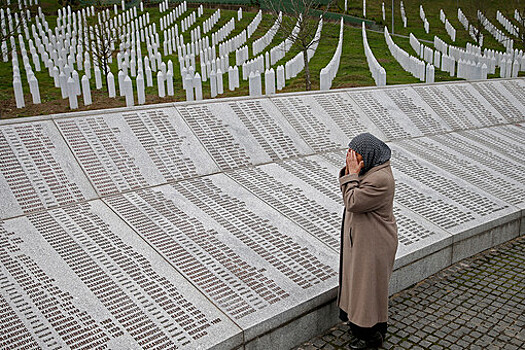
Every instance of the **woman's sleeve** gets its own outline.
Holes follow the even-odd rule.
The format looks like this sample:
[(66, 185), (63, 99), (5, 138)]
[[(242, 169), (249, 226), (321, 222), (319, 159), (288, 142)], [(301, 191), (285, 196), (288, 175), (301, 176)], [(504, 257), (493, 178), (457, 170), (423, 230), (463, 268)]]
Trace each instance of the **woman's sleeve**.
[(361, 213), (373, 211), (378, 209), (384, 205), (387, 198), (388, 189), (388, 185), (383, 176), (377, 174), (372, 174), (360, 182), (357, 174), (350, 174), (341, 176), (339, 180), (345, 206), (347, 211), (357, 213)]

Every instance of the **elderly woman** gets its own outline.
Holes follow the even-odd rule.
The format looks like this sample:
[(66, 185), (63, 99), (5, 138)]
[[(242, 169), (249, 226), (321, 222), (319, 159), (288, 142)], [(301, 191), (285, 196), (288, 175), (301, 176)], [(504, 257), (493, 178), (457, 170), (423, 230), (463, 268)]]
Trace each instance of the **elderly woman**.
[(345, 207), (341, 235), (339, 296), (340, 319), (349, 322), (352, 339), (349, 344), (351, 349), (363, 349), (381, 347), (386, 334), (388, 311), (388, 288), (398, 243), (396, 222), (393, 214), (394, 180), (390, 165), (391, 150), (386, 144), (369, 133), (357, 135), (350, 143), (346, 158), (346, 165), (340, 172), (339, 179)]

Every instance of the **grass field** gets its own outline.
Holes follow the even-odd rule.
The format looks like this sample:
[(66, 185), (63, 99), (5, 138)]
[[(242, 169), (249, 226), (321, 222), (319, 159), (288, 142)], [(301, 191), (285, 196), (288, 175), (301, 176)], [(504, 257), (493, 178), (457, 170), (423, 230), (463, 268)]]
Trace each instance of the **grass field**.
[[(407, 28), (402, 27), (398, 1), (395, 2), (394, 33), (402, 36), (394, 36), (395, 43), (411, 54), (416, 55), (409, 43), (408, 36), (411, 32), (420, 40), (433, 41), (434, 34), (450, 44), (462, 47), (472, 40), (457, 19), (457, 3), (470, 20), (474, 19), (477, 0), (447, 0), (438, 2), (407, 0), (404, 4), (408, 20)], [(7, 118), (66, 112), (70, 110), (68, 100), (61, 98), (60, 89), (54, 87), (53, 82), (42, 64), (43, 70), (35, 73), (39, 83), (42, 104), (33, 105), (24, 70), (21, 71), (26, 107), (21, 109), (16, 108), (12, 83), (12, 64), (0, 62), (0, 108), (0, 118)], [(338, 73), (332, 84), (332, 88), (342, 88), (374, 85), (364, 54), (360, 27), (345, 26), (344, 35), (343, 50)], [(379, 62), (387, 71), (387, 84), (397, 84), (416, 83), (420, 81), (404, 71), (390, 53), (381, 32), (368, 31), (368, 38), (371, 49)], [(339, 34), (339, 26), (337, 21), (325, 21), (319, 46), (315, 55), (310, 62), (312, 89), (319, 89), (319, 74), (322, 68), (326, 66), (334, 54)], [(163, 56), (164, 63), (172, 60), (174, 68), (175, 96), (159, 98), (156, 87), (146, 88), (146, 104), (159, 103), (185, 100), (185, 92), (182, 88), (177, 55)], [(83, 106), (82, 98), (79, 96), (79, 110), (96, 109), (125, 106), (124, 97), (108, 98), (105, 89), (97, 91), (92, 77), (92, 86), (93, 105)], [(367, 19), (377, 22), (375, 28), (387, 25), (391, 34), (391, 2), (385, 3), (386, 23), (382, 22), (381, 1), (367, 1)], [(514, 18), (509, 10), (505, 11), (496, 1), (488, 1), (485, 5), (485, 13), (492, 23), (504, 31), (495, 18), (496, 9), (500, 9), (509, 19)], [(251, 55), (251, 42), (264, 35), (276, 20), (271, 14), (265, 13), (262, 21), (254, 35), (247, 42)], [(54, 1), (42, 0), (41, 7), (51, 28), (56, 24), (56, 15), (59, 7)], [(248, 8), (254, 11), (244, 10), (243, 20), (236, 22), (235, 30), (228, 37), (236, 36), (251, 22), (255, 15), (256, 8)], [(300, 73), (297, 77), (287, 81), (283, 92), (304, 91), (304, 73)], [(227, 97), (248, 95), (248, 82), (241, 79), (241, 87), (232, 92), (227, 89), (227, 73), (224, 77), (225, 93), (219, 97)], [(456, 42), (452, 43), (439, 16), (439, 11), (442, 7), (448, 19), (457, 31)], [(237, 15), (237, 11), (222, 9), (220, 22), (214, 26), (214, 31)], [(348, 15), (362, 16), (362, 1), (349, 1)], [(495, 41), (489, 33), (485, 32), (484, 47), (504, 51), (503, 46)], [(430, 27), (430, 34), (425, 33), (419, 14), (419, 4), (423, 5)], [(160, 15), (157, 4), (145, 9), (149, 11), (151, 21), (157, 23), (158, 32)], [(276, 66), (285, 63), (300, 51), (295, 45)], [(216, 10), (210, 6), (204, 10), (204, 14), (192, 28), (199, 25)], [(456, 79), (436, 69), (436, 81)], [(203, 98), (210, 98), (209, 81), (203, 83)], [(266, 51), (285, 39), (277, 35)], [(332, 10), (342, 12), (342, 3), (336, 3)], [(115, 60), (111, 68), (115, 77), (118, 71)], [(185, 43), (190, 41), (190, 29), (184, 35)], [(235, 65), (235, 53), (230, 55), (230, 64)], [(189, 7), (184, 17), (195, 9)], [(144, 45), (141, 52), (147, 52)], [(427, 46), (433, 47), (432, 43), (426, 43)], [(19, 62), (23, 61), (19, 55)]]

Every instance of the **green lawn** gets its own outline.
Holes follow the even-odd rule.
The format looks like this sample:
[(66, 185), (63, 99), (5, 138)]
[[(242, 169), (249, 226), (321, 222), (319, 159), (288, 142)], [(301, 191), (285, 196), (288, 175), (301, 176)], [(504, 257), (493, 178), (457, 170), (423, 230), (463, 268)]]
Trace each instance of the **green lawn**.
[[(394, 33), (402, 36), (393, 36), (395, 43), (412, 55), (416, 55), (409, 43), (408, 36), (411, 32), (420, 40), (433, 41), (434, 34), (450, 44), (462, 47), (473, 40), (457, 19), (457, 3), (471, 22), (475, 17), (476, 0), (449, 0), (437, 2), (406, 0), (404, 4), (408, 20), (408, 27), (403, 29), (399, 8), (399, 2), (395, 2)], [(13, 73), (11, 63), (0, 62), (0, 76), (5, 78), (0, 80), (0, 118), (65, 112), (69, 110), (67, 100), (63, 100), (59, 89), (54, 87), (53, 82), (46, 69), (35, 73), (39, 83), (42, 104), (33, 106), (23, 68), (21, 74), (27, 107), (16, 110), (11, 78)], [(339, 88), (374, 85), (374, 81), (369, 71), (364, 52), (360, 27), (345, 26), (343, 48), (338, 73), (332, 84), (332, 88)], [(387, 84), (403, 84), (420, 82), (409, 73), (405, 72), (389, 51), (382, 32), (368, 31), (368, 43), (378, 61), (387, 71)], [(339, 35), (339, 21), (325, 20), (317, 52), (310, 62), (310, 70), (312, 81), (312, 89), (319, 89), (319, 76), (321, 69), (327, 65), (335, 52)], [(147, 103), (158, 103), (186, 100), (180, 75), (178, 58), (176, 54), (163, 57), (163, 61), (173, 60), (175, 97), (158, 98), (156, 87), (146, 88)], [(236, 7), (229, 6), (231, 10), (221, 9), (221, 18), (212, 30), (215, 31), (234, 17), (236, 21), (234, 30), (228, 38), (234, 37), (247, 27), (257, 12), (243, 11), (243, 19), (238, 23)], [(94, 78), (91, 78), (94, 105), (84, 107), (81, 96), (79, 100), (80, 110), (124, 106), (126, 101), (120, 97), (110, 99), (105, 91), (96, 91)], [(369, 1), (367, 8), (367, 19), (376, 22), (375, 29), (387, 25), (391, 34), (391, 2), (385, 2), (386, 20), (383, 24), (380, 1)], [(265, 13), (257, 30), (247, 43), (251, 60), (252, 42), (266, 33), (276, 20), (271, 13)], [(502, 29), (495, 17), (496, 10), (500, 9), (509, 19), (513, 18), (512, 12), (495, 1), (487, 1), (485, 12), (492, 23)], [(58, 7), (55, 1), (41, 0), (41, 7), (51, 28), (55, 27)], [(240, 69), (241, 87), (233, 92), (228, 90), (227, 74), (224, 74), (224, 86), (225, 92), (221, 97), (248, 95), (248, 82), (242, 80), (242, 70)], [(281, 92), (303, 91), (305, 87), (303, 71), (297, 77), (286, 81), (286, 86)], [(457, 29), (456, 42), (452, 43), (439, 16), (439, 11), (443, 7), (449, 21)], [(159, 23), (161, 15), (156, 4), (152, 4), (149, 8), (145, 8), (150, 14), (150, 20), (157, 24), (161, 45), (160, 51), (163, 55), (162, 42), (163, 38)], [(190, 42), (190, 30), (199, 25), (213, 13), (216, 8), (204, 8), (204, 15), (187, 31), (183, 34), (185, 42)], [(348, 15), (362, 16), (362, 1), (349, 1)], [(495, 41), (490, 34), (484, 31), (484, 46), (498, 50), (503, 50), (503, 46)], [(425, 33), (419, 14), (419, 4), (422, 4), (430, 25), (430, 34)], [(299, 52), (299, 46), (294, 46), (274, 67), (285, 63)], [(457, 79), (436, 69), (436, 82)], [(209, 80), (203, 83), (203, 98), (210, 98)], [(340, 1), (331, 7), (331, 11), (343, 12), (344, 2)], [(282, 36), (276, 35), (273, 41), (262, 54), (283, 40)], [(178, 22), (196, 9), (197, 3), (189, 4), (188, 11), (182, 15)], [(117, 68), (115, 60), (111, 66), (112, 73), (117, 77)], [(235, 53), (230, 53), (230, 65), (235, 64)], [(148, 51), (143, 43), (142, 54)], [(432, 48), (434, 44), (424, 43)], [(18, 62), (23, 62), (20, 54)], [(195, 60), (199, 67), (199, 58)]]

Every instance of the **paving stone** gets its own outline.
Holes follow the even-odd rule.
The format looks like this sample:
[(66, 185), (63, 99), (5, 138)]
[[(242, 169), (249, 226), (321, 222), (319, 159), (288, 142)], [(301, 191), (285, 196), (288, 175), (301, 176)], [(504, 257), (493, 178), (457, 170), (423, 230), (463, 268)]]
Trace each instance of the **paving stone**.
[[(525, 282), (525, 236), (460, 262), (393, 296), (389, 299), (389, 332), (384, 343), (383, 349), (444, 349), (451, 350), (474, 349), (523, 349), (525, 342), (525, 291), (522, 286)], [(349, 339), (347, 325), (342, 323), (320, 338), (309, 341), (317, 350), (324, 346), (330, 349), (344, 349)], [(303, 344), (302, 349), (314, 349)]]

